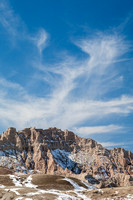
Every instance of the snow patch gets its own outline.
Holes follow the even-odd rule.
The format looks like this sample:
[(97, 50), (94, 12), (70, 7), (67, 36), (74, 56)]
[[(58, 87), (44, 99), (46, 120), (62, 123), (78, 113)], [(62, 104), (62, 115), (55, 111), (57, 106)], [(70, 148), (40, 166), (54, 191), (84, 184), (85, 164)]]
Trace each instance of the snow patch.
[(53, 156), (55, 161), (65, 170), (67, 168), (72, 171), (73, 171), (77, 174), (81, 173), (80, 172), (80, 170), (77, 166), (76, 168), (77, 163), (73, 161), (69, 158), (70, 152), (66, 152), (65, 150), (57, 149), (53, 150), (51, 150), (51, 152)]
[(10, 179), (13, 181), (14, 185), (18, 187), (22, 187), (22, 185), (20, 181), (20, 177), (18, 176), (13, 175), (9, 175)]
[(88, 184), (85, 182), (81, 180), (82, 183), (86, 186), (88, 190), (93, 190), (97, 188), (93, 186)]
[(10, 178), (13, 182), (16, 187), (21, 187), (25, 186), (23, 187), (33, 188), (37, 188), (37, 185), (34, 185), (30, 182), (32, 182), (32, 176), (31, 175), (27, 177), (27, 179), (23, 181), (21, 181), (21, 178), (17, 175), (9, 175)]
[(72, 185), (73, 185), (74, 189), (80, 191), (84, 190), (86, 189), (80, 186), (75, 182), (72, 180), (68, 178), (63, 179), (67, 181)]
[(24, 198), (23, 197), (20, 197), (16, 198), (16, 200), (20, 200)]
[(34, 185), (30, 182), (32, 182), (32, 176), (31, 175), (22, 183), (26, 186), (24, 187), (33, 188), (37, 188), (37, 185)]
[(0, 185), (0, 188), (5, 188), (5, 186), (4, 185)]
[(5, 191), (9, 191), (10, 189), (10, 191), (15, 193), (16, 195), (20, 195), (20, 194), (17, 190), (21, 189), (19, 188), (11, 188), (9, 189), (5, 189)]

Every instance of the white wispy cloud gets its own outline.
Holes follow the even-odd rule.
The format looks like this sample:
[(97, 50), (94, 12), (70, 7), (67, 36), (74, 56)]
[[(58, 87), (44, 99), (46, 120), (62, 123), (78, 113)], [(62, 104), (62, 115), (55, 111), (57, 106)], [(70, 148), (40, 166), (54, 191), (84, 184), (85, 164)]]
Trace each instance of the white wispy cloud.
[(97, 126), (83, 127), (75, 128), (74, 131), (79, 134), (81, 135), (88, 136), (90, 134), (97, 134), (106, 133), (110, 133), (117, 132), (117, 133), (123, 130), (123, 127), (121, 126), (116, 125), (112, 124), (111, 125), (101, 126)]
[(31, 38), (32, 41), (33, 39), (33, 41), (37, 47), (40, 53), (41, 54), (43, 50), (47, 45), (48, 35), (44, 29), (40, 29), (38, 33), (37, 33), (35, 37)]
[[(11, 37), (12, 35), (12, 39), (17, 38), (15, 39), (21, 38), (24, 33), (24, 26), (25, 26), (21, 19), (20, 18), (17, 14), (15, 14), (13, 10), (9, 4), (10, 3), (6, 0), (1, 0), (0, 3), (0, 23), (3, 27), (10, 35)], [(11, 39), (10, 36), (9, 38)]]
[(25, 40), (29, 42), (32, 42), (37, 48), (40, 54), (41, 54), (44, 48), (46, 47), (47, 43), (48, 35), (44, 29), (42, 28), (39, 29), (39, 30), (34, 37), (28, 32), (26, 26), (19, 16), (19, 15), (16, 14), (10, 5), (8, 0), (1, 0), (0, 5), (0, 23), (4, 29), (8, 32), (11, 37), (8, 37), (11, 41), (13, 43), (18, 40)]
[(4, 97), (6, 102), (6, 99), (10, 99), (10, 97), (13, 101), (13, 99), (16, 100), (20, 100), (18, 99), (24, 100), (29, 98), (29, 96), (23, 87), (19, 84), (18, 83), (7, 80), (5, 78), (1, 77), (0, 78), (0, 96), (2, 100), (2, 97), (4, 101)]
[[(8, 96), (4, 96), (4, 98), (0, 100), (0, 110), (1, 108), (0, 116), (2, 120), (6, 121), (7, 125), (12, 124), (18, 128), (22, 128), (28, 126), (47, 127), (52, 126), (56, 126), (64, 129), (67, 128), (79, 127), (79, 123), (80, 124), (87, 120), (100, 120), (107, 116), (118, 115), (122, 116), (125, 115), (125, 116), (133, 112), (133, 97), (123, 95), (119, 97), (113, 99), (109, 99), (103, 100), (106, 95), (105, 94), (119, 87), (122, 78), (112, 64), (121, 56), (124, 54), (127, 47), (123, 40), (118, 40), (115, 35), (113, 40), (105, 35), (105, 39), (104, 36), (98, 39), (90, 41), (89, 42), (84, 40), (84, 45), (81, 49), (90, 47), (84, 47), (90, 43), (91, 45), (92, 53), (89, 49), (89, 58), (84, 60), (80, 61), (73, 57), (68, 56), (64, 57), (63, 62), (59, 63), (55, 63), (55, 65), (51, 67), (47, 68), (45, 64), (41, 63), (34, 63), (39, 70), (41, 70), (41, 74), (48, 83), (52, 88), (52, 92), (46, 97), (40, 97), (28, 95), (28, 100), (21, 101), (16, 99), (8, 98)], [(119, 126), (111, 126), (112, 130), (118, 130)], [(51, 79), (47, 81), (48, 73)], [(119, 47), (121, 47), (121, 53), (119, 53)], [(106, 40), (105, 43), (100, 40)], [(112, 56), (108, 55), (108, 52), (113, 52), (109, 54)], [(10, 91), (10, 85), (8, 89)], [(104, 50), (104, 46), (106, 47)]]
[(17, 19), (13, 17), (13, 12), (12, 14), (13, 10), (12, 12), (8, 7), (8, 6), (7, 2), (1, 1), (0, 4), (0, 22), (5, 29), (6, 27), (7, 31), (8, 31), (14, 35), (16, 34), (16, 27), (14, 27), (14, 25), (17, 26), (15, 25), (17, 20), (15, 20)]
[(133, 142), (116, 142), (118, 143), (112, 142), (100, 142), (100, 144), (104, 147), (108, 148), (112, 147), (110, 148), (114, 147), (115, 148), (124, 146), (122, 147), (128, 147), (128, 145), (132, 145), (133, 143)]
[(125, 143), (121, 143), (107, 142), (100, 142), (100, 144), (104, 147), (109, 147), (107, 148), (112, 147), (117, 147), (121, 146), (126, 145)]
[[(56, 126), (64, 129), (69, 128), (76, 126), (80, 123), (87, 119), (91, 120), (100, 118), (105, 119), (103, 118), (107, 116), (113, 114), (119, 115), (128, 114), (133, 111), (133, 98), (119, 99), (108, 102), (88, 102), (90, 101), (84, 102), (76, 102), (64, 101), (58, 97), (45, 99), (43, 98), (36, 98), (29, 96), (29, 99), (26, 101), (17, 101), (6, 98), (0, 99), (0, 110), (1, 124), (4, 119), (6, 122), (7, 126), (10, 124), (18, 128), (22, 128), (28, 126), (47, 127)], [(110, 128), (110, 131), (116, 131), (123, 127), (115, 126), (102, 127), (101, 130), (107, 131), (108, 128)]]
[[(42, 62), (42, 52), (46, 46), (49, 37), (45, 30), (42, 27), (34, 37), (23, 29), (25, 39), (31, 42), (31, 50), (33, 43), (39, 53), (30, 51), (31, 61), (27, 60), (41, 75), (41, 81), (44, 81), (44, 89), (42, 85), (42, 94), (45, 89), (45, 85), (46, 81), (51, 90), (46, 96), (42, 95), (41, 97), (28, 93), (27, 88), (23, 88), (20, 84), (9, 81), (2, 77), (0, 83), (0, 116), (1, 120), (0, 125), (2, 127), (14, 126), (19, 129), (26, 127), (33, 126), (45, 128), (45, 127), (54, 126), (62, 128), (62, 129), (78, 127), (77, 130), (81, 131), (83, 127), (79, 127), (84, 121), (99, 120), (103, 120), (106, 116), (114, 117), (115, 115), (124, 116), (128, 115), (133, 112), (133, 97), (127, 95), (121, 94), (114, 98), (107, 97), (109, 93), (121, 88), (124, 75), (121, 75), (120, 70), (116, 67), (119, 62), (122, 62), (122, 59), (128, 59), (124, 56), (128, 51), (128, 45), (122, 36), (114, 34), (110, 35), (103, 33), (98, 34), (91, 38), (83, 38), (77, 41), (75, 38), (74, 44), (82, 51), (88, 55), (88, 57), (84, 59), (80, 59), (73, 55), (65, 55), (62, 57), (62, 61), (48, 66), (45, 62)], [(0, 6), (1, 13), (0, 16), (0, 21), (2, 25), (10, 34), (19, 36), (20, 32), (18, 26), (22, 26), (21, 20), (19, 20), (13, 12), (9, 5), (1, 1)], [(103, 133), (107, 133), (109, 129), (113, 132), (122, 130), (121, 126), (112, 124), (112, 125), (95, 127), (90, 127), (88, 126), (84, 132), (94, 133), (98, 133), (99, 129)]]

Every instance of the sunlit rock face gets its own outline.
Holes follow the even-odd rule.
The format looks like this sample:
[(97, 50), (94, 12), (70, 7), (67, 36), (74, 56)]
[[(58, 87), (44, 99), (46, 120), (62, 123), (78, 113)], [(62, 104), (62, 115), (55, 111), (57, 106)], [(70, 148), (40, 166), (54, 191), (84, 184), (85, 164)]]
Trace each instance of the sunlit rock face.
[(124, 185), (124, 182), (129, 185), (132, 183), (133, 167), (133, 155), (130, 151), (126, 151), (122, 148), (117, 148), (110, 150), (104, 148), (99, 144), (95, 141), (91, 139), (87, 139), (79, 137), (72, 132), (67, 130), (63, 131), (61, 129), (53, 128), (45, 129), (27, 128), (17, 132), (15, 128), (8, 128), (2, 135), (0, 139), (0, 166), (6, 167), (13, 170), (17, 172), (30, 173), (57, 174), (59, 175), (76, 176), (79, 178), (88, 180), (88, 182), (100, 183), (102, 181), (103, 185), (108, 185), (110, 184), (109, 180), (117, 185)]

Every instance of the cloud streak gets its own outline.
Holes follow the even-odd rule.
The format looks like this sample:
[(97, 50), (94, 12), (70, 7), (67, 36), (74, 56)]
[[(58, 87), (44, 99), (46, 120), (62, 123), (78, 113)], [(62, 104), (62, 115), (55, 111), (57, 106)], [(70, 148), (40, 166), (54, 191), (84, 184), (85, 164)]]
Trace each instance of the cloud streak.
[[(108, 102), (89, 102), (91, 101), (83, 102), (66, 102), (61, 101), (58, 97), (50, 99), (38, 98), (33, 98), (30, 96), (28, 100), (22, 102), (9, 99), (1, 98), (0, 101), (0, 112), (1, 122), (6, 120), (6, 124), (10, 124), (20, 129), (27, 126), (32, 126), (34, 125), (38, 127), (47, 127), (56, 126), (64, 129), (69, 128), (76, 126), (82, 122), (87, 119), (90, 120), (97, 119), (97, 120), (113, 114), (119, 115), (128, 114), (133, 111), (133, 98), (123, 98), (115, 100)], [(109, 127), (110, 132), (119, 131), (123, 128), (115, 125), (110, 125), (106, 127), (100, 127), (100, 131), (109, 132), (108, 129)], [(97, 132), (96, 128), (88, 130), (92, 133)], [(82, 129), (79, 128), (80, 134)]]
[(47, 32), (42, 28), (40, 28), (38, 32), (37, 31), (37, 35), (36, 33), (35, 35), (31, 37), (30, 35), (28, 38), (29, 40), (33, 42), (33, 44), (37, 47), (37, 51), (38, 49), (40, 56), (42, 53), (42, 52), (46, 47), (48, 43), (48, 40), (49, 36)]
[(9, 3), (7, 0), (1, 0), (0, 5), (0, 23), (4, 29), (10, 36), (11, 37), (9, 37), (12, 43), (12, 44), (16, 41), (26, 41), (33, 44), (35, 46), (36, 46), (40, 54), (41, 54), (43, 50), (46, 46), (47, 45), (48, 35), (44, 29), (42, 28), (39, 29), (36, 35), (35, 34), (33, 38), (32, 36), (27, 30), (26, 26), (19, 16), (15, 13), (14, 12)]
[(1, 0), (0, 5), (0, 22), (3, 27), (11, 34), (15, 36), (17, 33), (18, 18), (16, 17), (15, 16), (13, 12), (14, 11), (10, 9), (8, 4), (7, 1)]
[[(109, 123), (107, 126), (91, 127), (89, 124), (83, 128), (85, 120), (91, 123), (93, 120), (98, 121), (102, 121), (107, 117), (111, 118), (117, 115), (120, 116), (126, 116), (133, 112), (133, 96), (126, 95), (123, 93), (117, 94), (114, 98), (109, 95), (112, 92), (116, 91), (122, 87), (124, 75), (120, 73), (120, 67), (116, 68), (123, 59), (128, 59), (125, 55), (129, 50), (129, 46), (121, 35), (114, 34), (110, 35), (103, 33), (99, 33), (92, 37), (88, 38), (82, 38), (79, 40), (74, 40), (74, 45), (87, 55), (84, 59), (76, 56), (67, 54), (63, 55), (62, 61), (47, 65), (43, 60), (43, 51), (46, 47), (49, 36), (42, 27), (37, 33), (32, 35), (25, 31), (23, 27), (23, 39), (28, 40), (30, 45), (30, 62), (28, 59), (28, 64), (36, 69), (35, 72), (31, 78), (33, 82), (35, 81), (34, 77), (38, 77), (43, 83), (42, 90), (42, 96), (40, 96), (27, 92), (27, 88), (18, 83), (7, 80), (2, 76), (0, 80), (0, 114), (1, 122), (0, 126), (4, 128), (10, 126), (14, 126), (18, 129), (33, 126), (45, 128), (53, 126), (59, 127), (63, 129), (73, 129), (76, 127), (77, 132), (86, 134), (103, 133), (113, 132), (122, 130), (122, 126)], [(18, 37), (21, 32), (18, 27), (23, 24), (10, 8), (9, 5), (1, 1), (0, 6), (1, 13), (0, 16), (0, 21), (3, 27), (12, 35)], [(47, 84), (50, 89), (46, 96), (43, 95), (46, 85)], [(32, 50), (33, 44), (37, 51)]]
[(124, 143), (120, 142), (118, 143), (110, 142), (100, 142), (101, 145), (106, 148), (110, 148), (115, 147), (113, 148), (123, 147), (121, 146), (126, 147), (129, 145), (132, 145), (133, 143), (133, 142), (122, 142)]
[[(77, 127), (86, 120), (99, 120), (103, 119), (107, 116), (118, 115), (122, 116), (130, 114), (133, 110), (133, 97), (129, 97), (125, 95), (120, 96), (116, 98), (103, 100), (106, 95), (104, 95), (112, 90), (116, 90), (120, 86), (116, 86), (121, 83), (122, 79), (121, 77), (114, 67), (114, 62), (127, 51), (127, 47), (124, 42), (112, 36), (110, 42), (110, 37), (102, 36), (102, 38), (90, 41), (82, 42), (84, 43), (81, 49), (85, 49), (86, 53), (88, 47), (89, 58), (79, 62), (76, 58), (68, 56), (64, 57), (63, 62), (54, 64), (54, 66), (47, 68), (45, 64), (41, 63), (34, 63), (38, 69), (39, 64), (40, 65), (39, 69), (44, 79), (44, 86), (46, 81), (45, 76), (49, 76), (52, 78), (47, 82), (52, 88), (51, 93), (49, 93), (47, 97), (39, 97), (30, 95), (25, 92), (23, 96), (22, 101), (16, 99), (14, 100), (5, 95), (0, 101), (0, 110), (1, 108), (0, 116), (7, 124), (11, 124), (19, 128), (27, 126), (47, 127), (52, 126), (62, 127), (63, 129)], [(110, 127), (112, 131), (120, 129), (118, 125), (114, 125)], [(18, 84), (10, 84), (10, 86), (6, 88), (8, 93), (11, 86), (18, 88)], [(102, 131), (108, 130), (104, 127), (101, 127)], [(119, 53), (119, 49), (121, 46), (121, 53)], [(20, 89), (18, 92), (21, 95)], [(96, 131), (95, 127), (93, 131), (94, 132)], [(21, 85), (20, 87), (22, 92)]]
[(122, 131), (123, 129), (123, 127), (121, 126), (110, 124), (112, 125), (102, 126), (96, 126), (86, 127), (82, 127), (75, 129), (74, 129), (76, 133), (80, 134), (81, 135), (88, 136), (90, 134), (96, 134), (107, 133), (111, 133), (116, 132), (114, 133), (118, 132), (117, 133)]
[(36, 37), (37, 38), (32, 39), (34, 40), (37, 47), (40, 53), (40, 55), (45, 47), (46, 47), (47, 43), (48, 35), (44, 29), (41, 29)]

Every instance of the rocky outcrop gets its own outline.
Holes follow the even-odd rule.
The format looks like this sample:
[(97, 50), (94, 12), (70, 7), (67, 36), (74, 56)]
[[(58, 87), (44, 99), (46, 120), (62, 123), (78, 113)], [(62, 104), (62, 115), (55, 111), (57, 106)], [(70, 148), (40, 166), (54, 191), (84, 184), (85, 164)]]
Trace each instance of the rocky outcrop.
[(101, 183), (100, 187), (102, 188), (113, 187), (117, 187), (121, 186), (125, 187), (129, 186), (133, 186), (133, 177), (129, 175), (121, 174), (117, 173), (119, 174), (117, 174), (114, 176), (107, 179), (103, 179), (105, 180), (101, 181)]
[(31, 128), (27, 128), (21, 131), (18, 131), (14, 128), (8, 128), (2, 135), (0, 139), (0, 166), (8, 168), (18, 172), (29, 173), (57, 174), (62, 175), (82, 177), (92, 183), (103, 183), (103, 187), (114, 183), (121, 186), (126, 182), (131, 183), (131, 177), (133, 174), (133, 155), (130, 151), (126, 151), (122, 148), (117, 148), (110, 150), (106, 149), (95, 141), (91, 139), (87, 139), (79, 137), (72, 132), (67, 130), (63, 131), (57, 128), (41, 129)]

